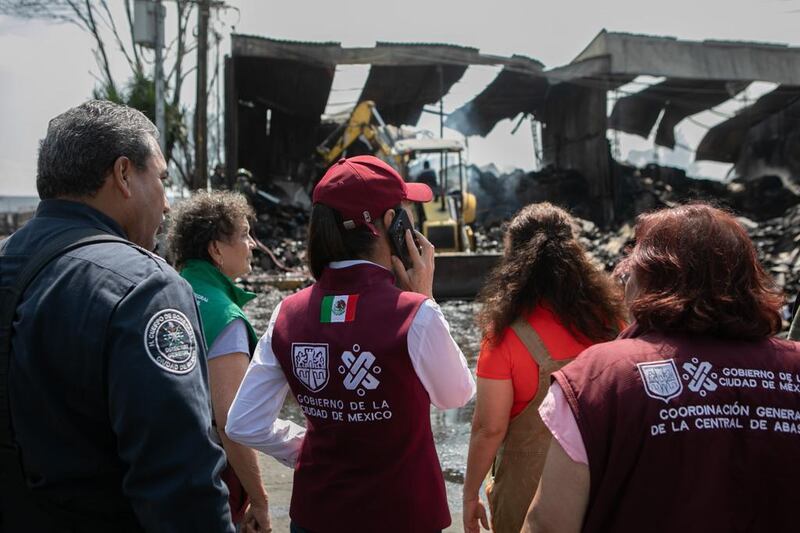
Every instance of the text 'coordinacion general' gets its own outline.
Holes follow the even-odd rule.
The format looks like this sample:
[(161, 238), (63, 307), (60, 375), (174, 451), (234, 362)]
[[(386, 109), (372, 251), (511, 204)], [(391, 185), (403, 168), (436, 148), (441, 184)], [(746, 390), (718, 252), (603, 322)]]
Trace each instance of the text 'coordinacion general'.
[(693, 430), (711, 430), (715, 429), (732, 430), (745, 430), (770, 431), (800, 435), (800, 411), (794, 409), (765, 406), (753, 406), (735, 403), (731, 404), (719, 404), (691, 405), (660, 409), (658, 415), (662, 422), (651, 425), (650, 434), (654, 436)]

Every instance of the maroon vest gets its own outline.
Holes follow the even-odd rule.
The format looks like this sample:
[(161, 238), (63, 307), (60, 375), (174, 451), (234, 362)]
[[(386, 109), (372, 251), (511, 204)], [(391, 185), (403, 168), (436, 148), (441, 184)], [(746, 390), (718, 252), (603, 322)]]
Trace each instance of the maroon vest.
[(773, 339), (751, 342), (650, 334), (593, 346), (582, 353), (576, 361), (555, 374), (575, 415), (588, 453), (591, 481), (590, 495), (583, 532), (798, 531), (800, 463), (800, 351), (798, 343)]
[[(411, 363), (407, 346), (407, 332), (425, 296), (396, 289), (391, 272), (374, 265), (361, 264), (343, 269), (326, 269), (318, 282), (283, 301), (272, 335), (272, 348), (307, 419), (307, 432), (295, 471), (290, 516), (297, 525), (317, 533), (360, 532), (433, 532), (449, 526), (450, 520), (443, 478), (430, 427), (430, 400)], [(335, 310), (339, 317), (347, 316), (351, 321), (321, 323), (332, 315), (322, 307), (330, 304), (326, 296), (358, 295), (358, 300)]]

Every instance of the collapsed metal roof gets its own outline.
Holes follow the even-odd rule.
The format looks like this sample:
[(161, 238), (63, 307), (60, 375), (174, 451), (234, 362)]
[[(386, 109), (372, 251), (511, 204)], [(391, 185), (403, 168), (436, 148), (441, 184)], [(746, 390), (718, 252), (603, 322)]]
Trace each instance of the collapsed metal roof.
[[(582, 75), (602, 75), (608, 73), (618, 74), (663, 76), (668, 78), (727, 81), (732, 80), (744, 81), (753, 80), (771, 81), (781, 84), (800, 84), (800, 49), (781, 44), (711, 40), (699, 41), (679, 40), (673, 37), (665, 37), (612, 32), (602, 30), (569, 66), (582, 69)], [(592, 70), (587, 69), (586, 61), (591, 62)]]
[(736, 162), (743, 147), (745, 140), (750, 129), (800, 101), (800, 86), (780, 86), (773, 91), (764, 95), (753, 104), (743, 109), (734, 117), (717, 125), (709, 130), (698, 145), (696, 152), (696, 160), (709, 160), (732, 163)]
[[(672, 38), (607, 32), (603, 29), (570, 64), (547, 70), (537, 61), (522, 56), (504, 57), (482, 54), (476, 49), (449, 45), (421, 43), (379, 43), (373, 47), (344, 48), (337, 42), (316, 43), (283, 41), (243, 35), (232, 35), (231, 77), (228, 81), (226, 112), (235, 114), (236, 131), (227, 132), (226, 140), (239, 157), (229, 157), (229, 165), (251, 166), (258, 175), (295, 175), (303, 154), (312, 153), (320, 132), (320, 117), (326, 107), (337, 64), (371, 64), (371, 69), (358, 101), (373, 100), (387, 124), (416, 124), (425, 106), (439, 101), (464, 74), (469, 65), (492, 65), (504, 67), (482, 92), (447, 118), (446, 125), (467, 135), (488, 135), (499, 121), (524, 113), (564, 126), (553, 129), (566, 135), (549, 147), (579, 156), (584, 137), (591, 137), (596, 150), (607, 150), (603, 125), (646, 137), (656, 127), (656, 144), (675, 147), (674, 127), (685, 118), (723, 103), (755, 80), (774, 82), (781, 86), (732, 118), (710, 130), (697, 149), (697, 158), (735, 163), (749, 132), (800, 98), (800, 48), (761, 43), (679, 40)], [(641, 75), (662, 76), (666, 80), (620, 99), (606, 123), (604, 94)], [(577, 114), (565, 115), (554, 107), (584, 105), (590, 99), (593, 119), (589, 134)], [(784, 128), (794, 128), (793, 121), (784, 121)]]
[(800, 84), (800, 49), (775, 44), (713, 41), (686, 41), (673, 38), (608, 32), (603, 29), (570, 64), (548, 70), (526, 73), (515, 72), (512, 65), (507, 66), (489, 86), (472, 100), (450, 115), (446, 124), (466, 135), (487, 135), (500, 120), (513, 117), (520, 113), (535, 113), (547, 94), (565, 82), (603, 90), (612, 90), (640, 75), (666, 76), (666, 81), (619, 100), (612, 113), (610, 124), (615, 129), (647, 137), (663, 111), (656, 135), (656, 143), (672, 148), (675, 144), (674, 128), (684, 118), (721, 104), (742, 90), (753, 80), (772, 81), (777, 83)]
[(504, 119), (510, 119), (521, 113), (535, 114), (544, 103), (549, 84), (542, 72), (544, 67), (539, 62), (523, 56), (516, 55), (512, 57), (513, 64), (506, 65), (495, 79), (479, 94), (471, 101), (449, 115), (445, 123), (447, 127), (454, 129), (465, 135), (478, 135), (485, 136), (490, 133), (497, 123)]
[(345, 48), (338, 42), (315, 43), (286, 41), (234, 34), (232, 38), (232, 56), (226, 60), (226, 113), (230, 126), (226, 134), (228, 170), (232, 173), (237, 166), (248, 167), (257, 176), (266, 178), (308, 175), (307, 161), (322, 137), (321, 117), (327, 105), (337, 65), (371, 64), (369, 75), (358, 101), (373, 100), (384, 121), (397, 126), (417, 123), (425, 105), (438, 102), (464, 74), (469, 65), (505, 65), (511, 62), (510, 58), (481, 54), (477, 49), (443, 44), (415, 43), (377, 43), (375, 47)]
[[(373, 65), (358, 101), (373, 100), (383, 119), (388, 123), (397, 125), (417, 123), (425, 105), (438, 102), (463, 75), (467, 68), (467, 64), (451, 64), (433, 63), (416, 65)], [(421, 45), (409, 45), (378, 42), (375, 49), (394, 48), (396, 52), (408, 48), (417, 48)], [(451, 48), (471, 51), (477, 53), (478, 49), (471, 49), (446, 45), (428, 45), (428, 49)]]
[(671, 148), (675, 146), (674, 127), (685, 118), (725, 102), (746, 88), (748, 82), (740, 82), (716, 80), (669, 79), (621, 99), (614, 106), (609, 122), (610, 128), (647, 138), (663, 112), (663, 116), (659, 122), (655, 140), (657, 144)]
[[(269, 78), (272, 84), (283, 85), (283, 71), (271, 72), (277, 64), (293, 64), (293, 77), (301, 77), (304, 70), (314, 71), (320, 68), (331, 68), (343, 64), (371, 64), (370, 73), (358, 101), (373, 100), (386, 123), (398, 125), (417, 123), (425, 105), (438, 102), (463, 75), (469, 65), (478, 64), (491, 65), (508, 63), (508, 58), (482, 54), (475, 48), (433, 43), (396, 43), (380, 42), (369, 48), (343, 48), (339, 42), (318, 43), (294, 42), (233, 34), (232, 39), (233, 57), (238, 61), (246, 57), (250, 63), (241, 76), (243, 80), (252, 77)], [(284, 97), (278, 103), (286, 109), (301, 109), (312, 106), (303, 113), (316, 112), (319, 107), (319, 98), (315, 91), (313, 103), (308, 101), (309, 91), (303, 90), (295, 93), (290, 89), (282, 92)], [(330, 91), (330, 84), (324, 83), (319, 92)]]

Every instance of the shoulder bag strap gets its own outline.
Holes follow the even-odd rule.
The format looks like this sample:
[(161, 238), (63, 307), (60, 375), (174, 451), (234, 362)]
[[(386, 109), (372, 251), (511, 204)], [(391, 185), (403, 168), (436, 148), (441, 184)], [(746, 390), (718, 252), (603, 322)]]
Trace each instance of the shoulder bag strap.
[[(63, 254), (86, 245), (104, 242), (119, 242), (135, 247), (136, 245), (120, 237), (103, 232), (95, 228), (80, 228), (68, 232), (42, 248), (27, 261), (13, 282), (0, 286), (0, 447), (4, 448), (15, 447), (11, 425), (9, 399), (9, 375), (12, 327), (17, 307), (24, 292), (29, 284), (44, 267), (55, 258)], [(4, 257), (8, 239), (0, 243), (0, 258)]]
[(532, 358), (536, 361), (540, 368), (546, 366), (552, 360), (549, 355), (549, 352), (538, 334), (535, 330), (524, 317), (520, 317), (511, 324), (511, 327), (530, 354)]

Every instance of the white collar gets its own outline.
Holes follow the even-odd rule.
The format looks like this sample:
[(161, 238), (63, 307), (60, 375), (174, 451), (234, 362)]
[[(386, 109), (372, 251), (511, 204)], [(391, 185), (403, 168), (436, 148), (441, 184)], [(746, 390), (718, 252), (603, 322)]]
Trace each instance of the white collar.
[(329, 263), (327, 267), (334, 269), (341, 269), (350, 267), (361, 264), (365, 264), (377, 266), (386, 270), (390, 270), (385, 267), (376, 263), (366, 260), (345, 260), (343, 261), (334, 261)]

